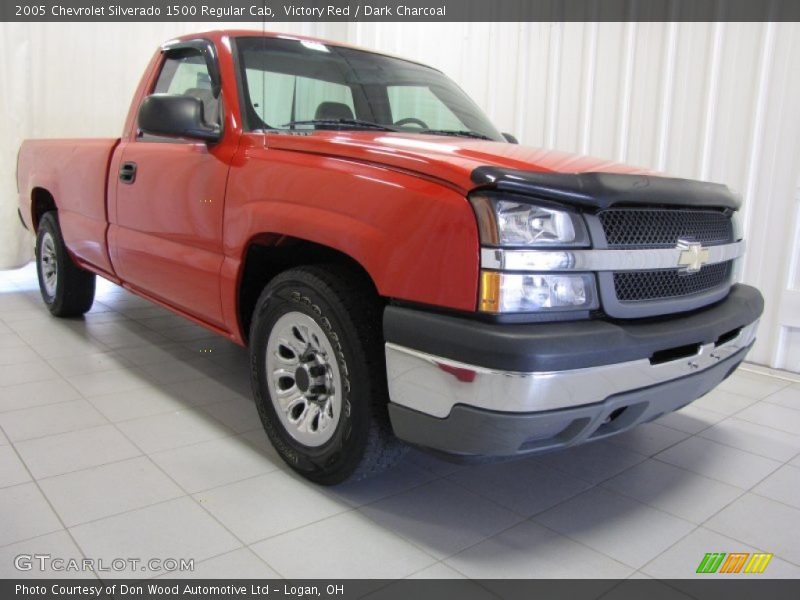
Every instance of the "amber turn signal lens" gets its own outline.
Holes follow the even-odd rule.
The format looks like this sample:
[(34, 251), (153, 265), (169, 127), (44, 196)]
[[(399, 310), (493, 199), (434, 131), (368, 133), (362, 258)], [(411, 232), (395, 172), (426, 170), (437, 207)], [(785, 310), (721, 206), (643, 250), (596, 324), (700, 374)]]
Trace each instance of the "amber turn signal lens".
[(479, 310), (483, 312), (498, 312), (500, 304), (500, 291), (501, 277), (499, 272), (493, 271), (482, 271), (480, 277)]

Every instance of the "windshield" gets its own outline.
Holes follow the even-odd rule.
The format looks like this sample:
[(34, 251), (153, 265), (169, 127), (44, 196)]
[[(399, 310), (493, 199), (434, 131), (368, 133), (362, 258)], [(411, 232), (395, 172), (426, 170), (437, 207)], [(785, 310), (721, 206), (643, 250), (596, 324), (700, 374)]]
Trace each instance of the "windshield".
[(252, 130), (303, 131), (330, 129), (394, 130), (409, 133), (431, 133), (443, 135), (460, 135), (502, 141), (506, 141), (471, 99), (454, 83), (438, 71), (412, 62), (368, 52), (313, 42), (267, 37), (243, 37), (236, 40), (237, 65), (244, 102), (243, 110), (246, 129)]

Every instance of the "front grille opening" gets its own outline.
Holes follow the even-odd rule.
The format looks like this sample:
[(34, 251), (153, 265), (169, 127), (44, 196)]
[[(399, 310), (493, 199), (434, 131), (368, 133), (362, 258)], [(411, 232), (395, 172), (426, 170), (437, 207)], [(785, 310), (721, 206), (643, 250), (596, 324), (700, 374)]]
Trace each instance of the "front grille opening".
[(616, 295), (620, 302), (636, 302), (685, 297), (716, 289), (728, 283), (731, 272), (731, 260), (719, 263), (703, 266), (697, 273), (687, 273), (674, 269), (643, 271), (624, 271), (612, 273)]
[(733, 340), (740, 335), (742, 328), (740, 327), (723, 334), (715, 341), (714, 345), (717, 347), (727, 343)]
[(725, 244), (734, 241), (733, 226), (730, 218), (725, 212), (710, 210), (625, 208), (621, 209), (609, 209), (599, 212), (598, 216), (604, 231), (607, 243), (610, 248), (661, 248), (675, 247), (679, 239), (687, 239), (707, 245)]
[(676, 360), (689, 358), (694, 356), (699, 352), (701, 345), (699, 344), (691, 344), (654, 352), (649, 360), (651, 365), (658, 365)]

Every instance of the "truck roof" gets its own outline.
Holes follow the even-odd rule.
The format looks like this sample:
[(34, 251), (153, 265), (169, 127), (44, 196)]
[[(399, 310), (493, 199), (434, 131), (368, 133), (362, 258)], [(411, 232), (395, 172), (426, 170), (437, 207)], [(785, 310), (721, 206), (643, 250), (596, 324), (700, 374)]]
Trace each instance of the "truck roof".
[(346, 48), (394, 58), (440, 71), (428, 64), (394, 54), (338, 41), (285, 32), (276, 32), (261, 30), (235, 29), (220, 29), (181, 35), (164, 42), (162, 47), (181, 41), (187, 41), (199, 38), (209, 39), (217, 43), (228, 37), (263, 37), (312, 42), (330, 46)]

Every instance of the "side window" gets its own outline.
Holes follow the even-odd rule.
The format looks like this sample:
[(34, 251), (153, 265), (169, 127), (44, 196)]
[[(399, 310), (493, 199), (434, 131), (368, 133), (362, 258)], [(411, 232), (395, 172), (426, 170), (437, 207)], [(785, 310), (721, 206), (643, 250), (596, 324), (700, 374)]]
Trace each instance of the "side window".
[(220, 125), (220, 115), (219, 98), (214, 98), (212, 90), (211, 78), (205, 60), (199, 51), (191, 50), (182, 50), (172, 56), (168, 55), (165, 60), (153, 91), (155, 93), (164, 93), (194, 96), (203, 102), (203, 115), (206, 122), (213, 125)]
[(406, 118), (420, 119), (432, 129), (457, 130), (468, 129), (454, 113), (426, 86), (412, 86), (387, 86), (387, 92), (392, 118), (394, 123)]
[(280, 127), (291, 120), (309, 120), (317, 118), (335, 118), (346, 117), (353, 118), (355, 114), (352, 90), (348, 86), (323, 80), (256, 69), (246, 69), (247, 84), (250, 97), (255, 112), (264, 123), (272, 127)]

